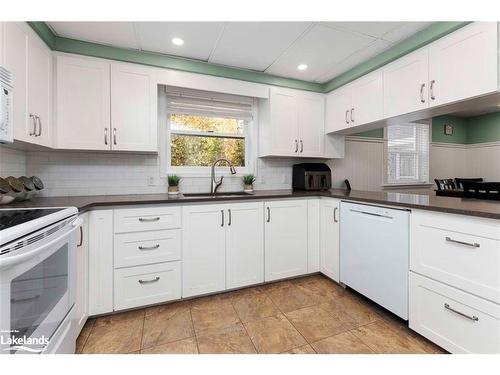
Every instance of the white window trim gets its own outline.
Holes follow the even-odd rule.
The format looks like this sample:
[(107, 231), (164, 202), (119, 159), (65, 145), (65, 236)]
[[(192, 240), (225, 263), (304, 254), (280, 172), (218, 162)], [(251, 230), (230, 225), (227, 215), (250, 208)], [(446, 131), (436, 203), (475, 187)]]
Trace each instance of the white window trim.
[[(211, 167), (175, 167), (171, 166), (170, 133), (189, 134), (195, 134), (198, 132), (180, 131), (175, 131), (171, 132), (170, 128), (165, 89), (160, 86), (158, 92), (158, 115), (159, 137), (159, 157), (160, 177), (165, 178), (171, 174), (175, 174), (181, 177), (209, 177), (211, 173)], [(218, 176), (240, 176), (251, 173), (255, 174), (255, 159), (257, 154), (258, 126), (258, 101), (254, 98), (253, 109), (253, 120), (247, 120), (245, 132), (243, 136), (235, 134), (223, 134), (219, 135), (233, 138), (242, 137), (246, 137), (245, 150), (245, 167), (235, 167), (236, 171), (236, 175), (231, 175), (228, 166), (222, 166), (216, 167), (216, 172)], [(211, 133), (210, 136), (217, 136), (218, 133)]]
[(429, 187), (434, 185), (430, 181), (430, 162), (431, 164), (430, 155), (430, 149), (432, 137), (432, 120), (428, 121), (418, 121), (415, 123), (427, 124), (429, 127), (428, 135), (429, 139), (429, 162), (428, 181), (416, 182), (415, 181), (406, 183), (402, 182), (392, 183), (387, 183), (387, 174), (388, 152), (388, 142), (387, 127), (384, 127), (384, 136), (383, 140), (384, 144), (384, 150), (383, 175), (383, 182), (380, 186), (385, 189), (398, 188), (424, 187)]

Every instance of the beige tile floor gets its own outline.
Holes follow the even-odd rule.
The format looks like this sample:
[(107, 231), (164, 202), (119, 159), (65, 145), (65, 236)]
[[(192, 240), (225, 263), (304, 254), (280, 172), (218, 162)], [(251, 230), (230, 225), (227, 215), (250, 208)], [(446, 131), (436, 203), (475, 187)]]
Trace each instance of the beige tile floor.
[(319, 275), (315, 275), (226, 293), (116, 314), (88, 320), (77, 341), (77, 352), (86, 354), (97, 353), (165, 354), (230, 353), (289, 353), (293, 354), (374, 353), (416, 353), (421, 354), (446, 353), (441, 349), (409, 329), (405, 323), (363, 297)]

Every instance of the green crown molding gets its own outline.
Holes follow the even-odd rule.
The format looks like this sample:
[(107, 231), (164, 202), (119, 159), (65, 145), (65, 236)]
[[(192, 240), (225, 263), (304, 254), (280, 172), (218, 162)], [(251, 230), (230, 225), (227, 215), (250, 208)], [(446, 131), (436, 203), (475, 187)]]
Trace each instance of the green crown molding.
[(325, 83), (323, 87), (325, 93), (329, 92), (346, 84), (397, 59), (422, 47), (470, 23), (471, 22), (437, 22), (406, 39), (378, 55), (360, 64), (344, 73)]
[(69, 53), (109, 59), (183, 71), (258, 83), (317, 92), (327, 93), (360, 77), (392, 61), (468, 24), (470, 22), (437, 22), (382, 53), (335, 78), (323, 84), (275, 76), (259, 72), (216, 65), (205, 62), (186, 59), (150, 52), (146, 52), (104, 45), (61, 37), (56, 35), (44, 21), (27, 22), (31, 27), (52, 50)]

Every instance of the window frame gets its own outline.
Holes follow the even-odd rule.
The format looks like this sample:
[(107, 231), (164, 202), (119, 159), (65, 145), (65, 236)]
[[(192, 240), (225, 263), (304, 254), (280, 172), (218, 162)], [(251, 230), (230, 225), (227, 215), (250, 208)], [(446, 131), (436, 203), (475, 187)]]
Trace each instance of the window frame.
[[(432, 130), (432, 125), (431, 121), (416, 121), (415, 125), (428, 125), (427, 140), (428, 147), (427, 158), (428, 158), (427, 165), (428, 168), (427, 173), (427, 181), (416, 181), (414, 180), (406, 182), (402, 181), (394, 182), (389, 182), (389, 172), (388, 168), (389, 158), (389, 144), (387, 125), (384, 129), (384, 160), (383, 167), (384, 169), (383, 174), (384, 178), (383, 182), (382, 187), (386, 188), (397, 187), (421, 187), (432, 186), (432, 183), (430, 181), (430, 154)], [(403, 154), (416, 155), (416, 168), (419, 169), (419, 164), (421, 161), (418, 156), (420, 152), (418, 148), (414, 151), (400, 152)]]
[[(252, 120), (244, 120), (245, 122), (243, 134), (238, 134), (211, 132), (201, 132), (185, 130), (171, 130), (170, 115), (167, 110), (167, 99), (165, 89), (159, 89), (159, 93), (158, 119), (160, 130), (160, 143), (159, 147), (160, 155), (160, 176), (165, 177), (170, 174), (175, 174), (181, 177), (208, 177), (211, 173), (211, 166), (205, 166), (194, 167), (184, 166), (180, 167), (171, 165), (171, 150), (170, 143), (172, 134), (205, 136), (221, 138), (241, 138), (245, 140), (245, 167), (235, 167), (237, 177), (245, 174), (254, 173), (254, 157), (257, 153), (255, 140), (258, 139), (257, 127), (253, 125), (258, 123), (258, 110), (257, 105), (258, 101), (254, 98), (252, 108)], [(216, 166), (217, 175), (231, 176), (228, 166)], [(194, 115), (203, 116), (199, 114), (192, 114)], [(210, 118), (210, 113), (206, 115)]]

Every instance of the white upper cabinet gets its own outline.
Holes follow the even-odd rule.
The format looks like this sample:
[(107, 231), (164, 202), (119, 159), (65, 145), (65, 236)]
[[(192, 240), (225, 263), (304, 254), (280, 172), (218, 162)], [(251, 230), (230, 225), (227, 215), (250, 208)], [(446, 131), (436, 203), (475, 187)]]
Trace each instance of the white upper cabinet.
[(299, 96), (298, 111), (298, 132), (299, 148), (298, 152), (301, 156), (318, 157), (322, 157), (324, 154), (324, 140), (325, 104), (325, 100), (323, 95), (305, 93)]
[(325, 143), (324, 135), (325, 111), (324, 96), (320, 94), (288, 89), (277, 88), (273, 87), (270, 91), (270, 99), (260, 101), (260, 156), (286, 156), (309, 157), (326, 157), (324, 149)]
[(158, 130), (157, 119), (157, 87), (154, 70), (145, 67), (121, 64), (111, 64), (111, 141), (113, 150), (154, 152), (158, 152), (157, 137)]
[(308, 271), (308, 238), (307, 234), (308, 222), (307, 200), (287, 200), (285, 201), (273, 201), (265, 203), (265, 281), (269, 281), (306, 274)]
[(237, 204), (225, 205), (227, 217), (226, 234), (226, 288), (231, 289), (264, 282), (264, 225), (263, 202), (251, 202)]
[(427, 48), (423, 48), (399, 59), (383, 68), (384, 102), (384, 117), (389, 118), (429, 107), (428, 92), (429, 53)]
[(498, 63), (497, 22), (475, 22), (451, 34), (446, 36), (430, 45), (429, 50), (429, 89), (431, 106), (444, 104), (485, 94), (498, 90)]
[(352, 100), (351, 90), (349, 84), (327, 94), (326, 102), (326, 134), (347, 128), (350, 124), (350, 113)]
[(56, 147), (64, 149), (111, 150), (110, 133), (110, 66), (109, 62), (65, 56), (57, 56), (56, 102), (57, 136)]
[(4, 22), (4, 65), (13, 75), (14, 86), (13, 107), (14, 139), (27, 142), (33, 142), (35, 138), (35, 119), (32, 115), (30, 119), (27, 110), (27, 100), (28, 84), (27, 80), (28, 58), (28, 36), (22, 25), (15, 22)]
[(21, 141), (46, 146), (52, 146), (51, 102), (52, 62), (51, 52), (33, 31), (25, 23), (5, 22), (3, 30), (4, 36), (3, 45), (4, 64), (7, 69), (13, 73), (14, 79), (14, 104), (13, 108), (14, 128), (14, 139)]
[(382, 71), (378, 70), (366, 75), (351, 84), (352, 96), (352, 106), (350, 112), (350, 125), (353, 126), (365, 124), (379, 120), (383, 118), (383, 84)]
[(51, 51), (39, 37), (32, 33), (28, 36), (27, 61), (27, 78), (28, 84), (27, 103), (28, 113), (35, 116), (36, 128), (35, 139), (31, 142), (45, 146), (52, 146), (52, 132), (53, 128), (52, 123), (52, 55)]

